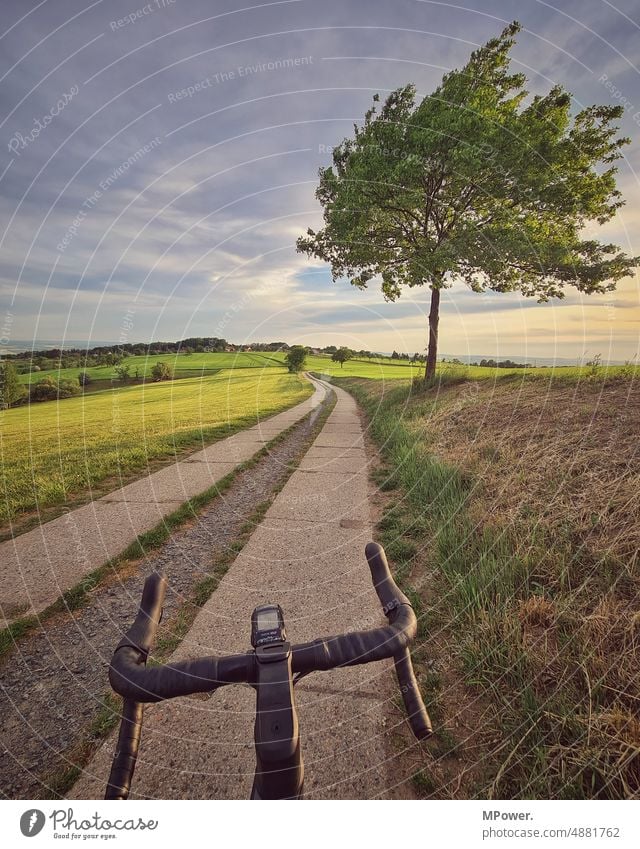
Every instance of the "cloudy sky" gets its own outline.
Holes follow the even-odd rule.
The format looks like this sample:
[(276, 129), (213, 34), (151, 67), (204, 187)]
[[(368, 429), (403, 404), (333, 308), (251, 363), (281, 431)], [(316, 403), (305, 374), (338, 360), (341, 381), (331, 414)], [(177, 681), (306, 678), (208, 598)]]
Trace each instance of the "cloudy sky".
[[(560, 81), (573, 93), (576, 110), (589, 103), (621, 103), (626, 107), (622, 130), (634, 139), (620, 164), (619, 183), (628, 204), (599, 234), (640, 255), (640, 145), (640, 10), (634, 0), (519, 0), (463, 0), (458, 4), (420, 0), (290, 0), (251, 5), (250, 0), (111, 0), (3, 0), (0, 42), (0, 265), (2, 345), (18, 340), (142, 341), (214, 334), (238, 342), (269, 340), (413, 351), (425, 349), (428, 291), (414, 290), (393, 304), (385, 304), (376, 285), (362, 293), (345, 282), (332, 283), (326, 267), (295, 253), (295, 237), (322, 221), (314, 195), (318, 168), (330, 162), (330, 150), (361, 121), (375, 91), (384, 94), (412, 80), (422, 96), (433, 90), (446, 70), (463, 65), (471, 51), (517, 17), (524, 26), (513, 53), (515, 68), (526, 71), (531, 92), (543, 91)], [(542, 305), (517, 295), (475, 294), (456, 285), (445, 293), (442, 306), (441, 352), (528, 357), (602, 355), (604, 359), (628, 360), (638, 354), (639, 287), (637, 277), (623, 281), (614, 295), (583, 297), (569, 293), (565, 301)]]

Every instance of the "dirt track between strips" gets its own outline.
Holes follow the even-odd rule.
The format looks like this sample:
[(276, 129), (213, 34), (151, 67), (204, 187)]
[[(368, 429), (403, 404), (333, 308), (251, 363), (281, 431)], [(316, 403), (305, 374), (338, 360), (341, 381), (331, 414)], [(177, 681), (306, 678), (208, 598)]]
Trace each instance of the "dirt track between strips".
[[(337, 388), (337, 404), (320, 433), (199, 615), (171, 660), (197, 655), (239, 653), (248, 649), (251, 610), (259, 603), (278, 602), (283, 606), (289, 640), (299, 642), (334, 633), (378, 626), (384, 620), (364, 556), (364, 546), (372, 536), (368, 486), (368, 462), (356, 402), (345, 392)], [(395, 687), (391, 664), (385, 662), (309, 676), (295, 688), (306, 773), (305, 794), (308, 798), (405, 798), (411, 793), (406, 783), (395, 788), (389, 723)], [(207, 696), (196, 696), (157, 704), (146, 710), (142, 743), (131, 796), (135, 798), (248, 798), (254, 767), (253, 734), (255, 695), (249, 687), (231, 686)], [(115, 741), (113, 732), (73, 788), (71, 798), (101, 798)]]

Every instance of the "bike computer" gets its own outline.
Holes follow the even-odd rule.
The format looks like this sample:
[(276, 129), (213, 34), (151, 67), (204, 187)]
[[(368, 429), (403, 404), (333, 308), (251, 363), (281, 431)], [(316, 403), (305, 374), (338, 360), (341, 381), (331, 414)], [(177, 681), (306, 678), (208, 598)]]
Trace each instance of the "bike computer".
[(283, 614), (282, 610), (279, 605), (268, 604), (256, 607), (252, 613), (251, 624), (251, 644), (256, 649), (259, 647), (276, 643), (284, 643), (286, 639)]

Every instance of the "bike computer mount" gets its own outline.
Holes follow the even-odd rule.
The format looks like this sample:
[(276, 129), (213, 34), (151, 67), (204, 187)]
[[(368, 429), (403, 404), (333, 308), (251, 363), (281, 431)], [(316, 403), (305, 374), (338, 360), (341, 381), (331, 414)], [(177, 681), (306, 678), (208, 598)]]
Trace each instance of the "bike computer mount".
[(254, 732), (256, 755), (256, 771), (251, 795), (251, 799), (282, 798), (300, 798), (302, 794), (304, 773), (300, 747), (298, 724), (293, 692), (292, 658), (291, 647), (286, 640), (283, 612), (279, 605), (269, 604), (256, 607), (251, 617), (251, 642), (255, 652), (256, 663), (254, 668), (257, 702)]
[(275, 646), (284, 644), (286, 640), (286, 635), (282, 610), (279, 605), (266, 604), (254, 608), (251, 619), (251, 645), (257, 650), (263, 647)]

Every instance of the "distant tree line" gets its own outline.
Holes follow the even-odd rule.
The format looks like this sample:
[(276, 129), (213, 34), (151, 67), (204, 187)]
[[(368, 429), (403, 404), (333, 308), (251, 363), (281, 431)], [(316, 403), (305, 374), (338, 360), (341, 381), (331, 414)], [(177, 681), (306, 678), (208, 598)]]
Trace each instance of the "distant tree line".
[(227, 342), (224, 338), (214, 337), (192, 337), (175, 342), (125, 343), (106, 346), (97, 346), (88, 349), (74, 348), (62, 349), (56, 348), (33, 351), (26, 351), (10, 355), (21, 373), (35, 369), (67, 368), (105, 366), (117, 366), (127, 357), (166, 354), (220, 352), (231, 350), (245, 350), (252, 347), (255, 351), (257, 346), (238, 346)]
[(532, 368), (533, 366), (528, 363), (517, 363), (508, 359), (500, 361), (496, 361), (493, 359), (483, 359), (478, 363), (473, 363), (473, 365), (478, 365), (482, 367), (495, 368)]
[[(497, 361), (493, 359), (483, 359), (479, 362), (475, 361), (468, 364), (477, 367), (477, 366), (491, 368), (534, 368), (533, 364), (525, 363), (520, 363), (514, 362), (508, 359), (500, 361)], [(447, 359), (443, 357), (441, 362), (456, 365), (465, 365), (464, 362), (457, 358)]]
[(405, 353), (400, 353), (394, 350), (391, 355), (391, 359), (398, 360), (423, 363), (425, 360), (425, 355), (420, 353), (416, 352), (412, 355)]

